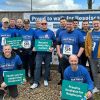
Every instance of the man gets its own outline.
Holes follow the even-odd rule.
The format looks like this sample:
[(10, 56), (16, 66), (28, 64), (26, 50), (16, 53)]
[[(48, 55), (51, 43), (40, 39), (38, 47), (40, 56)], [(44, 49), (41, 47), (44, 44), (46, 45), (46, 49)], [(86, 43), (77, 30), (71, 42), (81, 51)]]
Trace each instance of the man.
[(15, 36), (14, 30), (13, 32), (10, 28), (9, 30), (9, 19), (7, 18), (2, 18), (2, 27), (0, 29), (0, 53), (2, 50), (2, 46), (6, 44), (6, 38), (10, 38)]
[(18, 92), (17, 85), (15, 85), (7, 86), (5, 82), (4, 83), (3, 72), (6, 71), (11, 71), (19, 69), (23, 68), (22, 67), (22, 62), (19, 56), (17, 55), (13, 52), (12, 53), (12, 49), (10, 45), (4, 45), (3, 48), (3, 52), (0, 56), (0, 87), (1, 85), (0, 89), (1, 88), (5, 90), (6, 86), (9, 92), (9, 96), (13, 97), (11, 98), (15, 100), (15, 99), (18, 95)]
[(77, 19), (73, 19), (74, 29), (76, 29), (80, 31), (79, 24), (79, 20)]
[(15, 28), (16, 30), (16, 20), (12, 18), (11, 20), (10, 18), (9, 24), (9, 28), (14, 30)]
[(69, 60), (70, 66), (67, 67), (64, 72), (64, 79), (66, 80), (80, 82), (88, 84), (88, 90), (86, 96), (87, 96), (87, 100), (93, 100), (92, 96), (93, 84), (93, 83), (89, 74), (87, 70), (84, 66), (78, 64), (78, 57), (75, 55), (71, 55), (69, 58)]
[(23, 20), (21, 19), (17, 19), (16, 24), (16, 28), (17, 30), (21, 30), (23, 27)]
[[(66, 19), (62, 17), (60, 20), (60, 27), (56, 32), (56, 40), (58, 40), (59, 35), (62, 31), (66, 30), (66, 23), (67, 23)], [(59, 64), (58, 67), (58, 71), (61, 72), (61, 69)], [(58, 82), (58, 85), (62, 84), (60, 83), (62, 82)], [(60, 60), (59, 56), (58, 55), (58, 60)]]
[[(37, 51), (36, 58), (36, 63), (34, 75), (34, 82), (32, 86), (29, 88), (32, 88), (33, 89), (38, 87), (39, 85), (40, 78), (41, 66), (43, 60), (45, 64), (44, 82), (44, 86), (48, 86), (48, 81), (50, 73), (50, 63), (52, 58), (50, 57), (52, 57), (53, 45), (52, 45), (49, 50), (50, 51)], [(54, 42), (55, 44), (56, 39), (54, 34), (52, 30), (51, 32), (51, 30), (47, 28), (47, 22), (44, 18), (41, 22), (41, 29), (36, 32), (35, 35), (35, 39), (38, 39), (43, 40), (41, 39), (51, 40), (53, 44)]]
[[(28, 81), (29, 77), (28, 72), (33, 80), (34, 73), (35, 61), (35, 59), (34, 54), (32, 50), (33, 49), (34, 35), (34, 31), (31, 27), (30, 29), (30, 23), (29, 19), (24, 19), (23, 24), (24, 26), (22, 30), (21, 29), (18, 35), (18, 37), (22, 37), (23, 41), (22, 46), (22, 48), (18, 50), (22, 51), (21, 58), (23, 62), (23, 66), (25, 70), (26, 78)], [(30, 69), (30, 74), (29, 72)]]
[(56, 39), (58, 39), (60, 32), (64, 31), (65, 29), (66, 31), (66, 24), (67, 22), (65, 18), (61, 18), (60, 21), (60, 27), (56, 32)]
[(41, 21), (40, 20), (36, 20), (35, 26), (36, 25), (35, 31), (39, 31), (37, 30), (41, 29)]
[(75, 29), (74, 30), (73, 20), (69, 20), (71, 19), (67, 20), (66, 29), (66, 30), (61, 32), (58, 39), (57, 44), (57, 53), (60, 59), (59, 65), (61, 70), (60, 73), (61, 71), (61, 79), (59, 83), (61, 84), (63, 79), (63, 72), (66, 66), (67, 63), (67, 67), (69, 65), (68, 58), (71, 54), (75, 54), (79, 57), (80, 57), (84, 50), (84, 41), (83, 36), (81, 32)]
[(86, 37), (85, 46), (86, 57), (87, 56), (89, 58), (92, 72), (94, 82), (95, 86), (94, 91), (93, 89), (94, 94), (95, 92), (99, 92), (100, 90), (100, 76), (99, 69), (100, 63), (97, 62), (100, 60), (100, 20), (98, 19), (94, 19), (92, 23), (93, 27), (93, 30), (89, 31)]
[[(80, 30), (83, 35), (84, 39), (84, 41), (85, 41), (87, 33), (90, 31), (89, 24), (88, 20), (83, 20), (82, 25), (82, 29)], [(82, 54), (81, 59), (81, 64), (84, 66), (86, 66), (86, 62), (89, 61), (88, 58), (87, 56), (86, 58), (85, 50)]]

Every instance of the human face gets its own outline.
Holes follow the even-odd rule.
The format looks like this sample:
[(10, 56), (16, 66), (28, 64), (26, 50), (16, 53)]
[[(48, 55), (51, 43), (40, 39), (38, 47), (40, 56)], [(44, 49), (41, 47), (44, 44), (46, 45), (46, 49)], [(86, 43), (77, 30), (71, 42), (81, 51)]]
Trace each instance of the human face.
[(66, 27), (68, 32), (70, 32), (74, 29), (73, 22), (67, 22)]
[(69, 58), (69, 62), (71, 66), (72, 70), (76, 70), (77, 68), (78, 63), (78, 59), (76, 55), (71, 55)]
[(47, 30), (47, 21), (46, 20), (42, 20), (41, 25), (42, 30)]
[(4, 56), (8, 58), (11, 57), (11, 50), (12, 52), (11, 46), (7, 45), (8, 46), (4, 46), (3, 49)]
[(66, 27), (66, 21), (67, 20), (63, 19), (59, 21), (61, 22), (60, 23), (61, 27)]
[(84, 30), (88, 30), (89, 28), (89, 24), (87, 20), (86, 22), (82, 22), (82, 29)]
[(100, 29), (100, 21), (93, 21), (92, 26), (93, 24), (93, 28), (96, 32), (97, 31)]
[(74, 24), (74, 28), (77, 28), (79, 24), (78, 21), (74, 21), (73, 24)]
[(24, 24), (24, 29), (28, 30), (30, 28), (30, 24)]
[(17, 19), (17, 21), (16, 25), (19, 27), (23, 27), (23, 23), (22, 19)]
[(9, 23), (7, 22), (3, 22), (2, 25), (3, 28), (7, 29), (9, 27)]
[(41, 28), (41, 22), (40, 21), (36, 21), (36, 28)]
[(14, 19), (10, 19), (10, 25), (11, 27), (15, 27), (15, 26), (16, 23)]

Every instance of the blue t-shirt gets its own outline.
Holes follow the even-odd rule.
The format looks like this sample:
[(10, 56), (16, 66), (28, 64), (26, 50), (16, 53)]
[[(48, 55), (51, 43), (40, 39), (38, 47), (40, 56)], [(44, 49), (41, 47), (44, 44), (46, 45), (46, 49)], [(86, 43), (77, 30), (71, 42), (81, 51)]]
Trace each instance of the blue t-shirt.
[(90, 33), (92, 37), (93, 46), (92, 47), (92, 57), (93, 59), (97, 59), (98, 52), (98, 48), (100, 41), (100, 31), (98, 32), (93, 31)]
[(14, 55), (16, 56), (9, 58), (5, 58), (2, 54), (0, 57), (0, 73), (2, 76), (4, 70), (5, 71), (9, 71), (18, 69), (18, 65), (22, 65), (22, 62), (19, 56), (18, 55)]
[(88, 85), (88, 90), (92, 91), (94, 87), (93, 84), (93, 83), (89, 74), (89, 73), (86, 68), (81, 65), (78, 65), (78, 69), (75, 71), (72, 70), (71, 66), (69, 66), (65, 69), (64, 74), (64, 79), (66, 80), (80, 82), (89, 84)]
[(45, 30), (45, 31), (41, 29), (39, 30), (35, 33), (35, 39), (48, 39), (54, 41), (52, 42), (56, 42), (56, 38), (55, 37), (54, 32), (49, 29)]
[(69, 50), (69, 53), (68, 51), (69, 54), (65, 53), (67, 54), (65, 55), (77, 54), (80, 48), (80, 44), (84, 43), (84, 41), (83, 36), (81, 32), (77, 30), (74, 30), (69, 33), (69, 31), (68, 33), (66, 29), (65, 31), (61, 32), (58, 39), (58, 42), (61, 43), (61, 53), (63, 53), (67, 50)]
[[(56, 42), (56, 38), (54, 34), (54, 32), (49, 29), (45, 30), (39, 29), (41, 30), (36, 31), (35, 34), (34, 38), (37, 39), (45, 39), (52, 40), (53, 44), (57, 43)], [(41, 53), (40, 51), (39, 53)], [(37, 52), (38, 52), (38, 51), (37, 50)], [(42, 53), (43, 53), (43, 52), (42, 51)], [(44, 53), (45, 53), (45, 52), (44, 51)]]
[(7, 30), (2, 30), (4, 29), (0, 28), (0, 52), (2, 50), (2, 46), (6, 44), (6, 38), (10, 38), (15, 36), (14, 30), (13, 32), (12, 30), (8, 28)]
[(22, 45), (23, 47), (23, 49), (29, 49), (33, 47), (33, 43), (35, 31), (34, 30), (30, 28), (29, 30), (24, 29), (20, 30), (19, 34), (16, 36), (21, 37), (22, 37), (23, 41)]
[(56, 32), (56, 38), (58, 38), (60, 33), (61, 32), (67, 29), (63, 27), (60, 27)]

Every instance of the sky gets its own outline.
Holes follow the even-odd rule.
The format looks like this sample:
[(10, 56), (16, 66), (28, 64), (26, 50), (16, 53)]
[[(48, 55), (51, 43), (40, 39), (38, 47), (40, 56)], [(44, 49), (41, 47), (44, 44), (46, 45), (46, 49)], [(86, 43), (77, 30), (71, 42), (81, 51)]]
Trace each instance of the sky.
[[(86, 0), (0, 0), (0, 11), (31, 11), (31, 7), (32, 9), (33, 11), (42, 10), (77, 10), (88, 9), (87, 1), (89, 0)], [(99, 8), (100, 10), (100, 0), (92, 0), (93, 2), (93, 9), (97, 9)], [(32, 1), (32, 7), (31, 5), (31, 1)]]

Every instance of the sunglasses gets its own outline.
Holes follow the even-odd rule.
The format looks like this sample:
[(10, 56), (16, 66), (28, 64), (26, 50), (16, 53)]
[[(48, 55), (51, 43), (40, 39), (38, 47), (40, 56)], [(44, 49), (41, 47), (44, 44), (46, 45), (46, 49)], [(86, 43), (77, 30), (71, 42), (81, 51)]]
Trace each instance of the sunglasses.
[(41, 25), (47, 25), (47, 23), (41, 23)]

